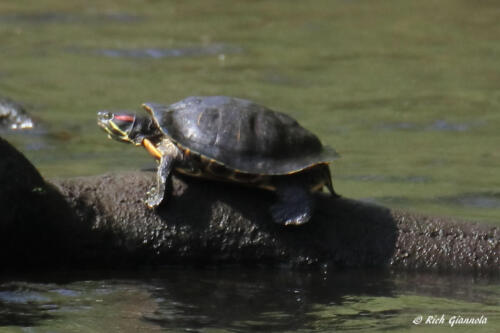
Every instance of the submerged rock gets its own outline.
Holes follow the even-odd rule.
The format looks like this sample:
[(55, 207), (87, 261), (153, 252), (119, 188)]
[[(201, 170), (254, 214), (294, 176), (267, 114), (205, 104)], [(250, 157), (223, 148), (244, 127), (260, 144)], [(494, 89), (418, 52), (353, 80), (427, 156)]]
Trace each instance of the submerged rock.
[(9, 99), (0, 97), (0, 129), (9, 129), (13, 130), (28, 129), (32, 129), (34, 126), (34, 122), (28, 115), (26, 111), (22, 105)]
[(0, 221), (0, 255), (5, 268), (15, 266), (30, 269), (34, 267), (71, 266), (75, 268), (136, 266), (143, 265), (237, 263), (345, 268), (343, 267), (387, 267), (424, 270), (498, 272), (500, 262), (498, 228), (489, 226), (414, 215), (344, 198), (334, 198), (321, 194), (316, 194), (317, 210), (310, 223), (297, 227), (286, 227), (273, 223), (267, 207), (274, 201), (274, 193), (234, 185), (174, 176), (167, 201), (156, 210), (147, 209), (143, 201), (146, 193), (154, 181), (154, 173), (135, 172), (56, 180), (46, 183), (31, 164), (5, 141), (0, 139), (0, 153), (3, 158), (0, 163), (0, 205), (3, 217)]

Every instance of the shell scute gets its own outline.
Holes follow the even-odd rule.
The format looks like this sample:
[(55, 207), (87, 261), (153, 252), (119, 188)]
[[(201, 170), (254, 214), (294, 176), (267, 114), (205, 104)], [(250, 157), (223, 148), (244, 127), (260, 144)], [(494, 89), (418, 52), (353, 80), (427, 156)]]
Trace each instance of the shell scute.
[(285, 114), (274, 111), (247, 100), (222, 96), (211, 96), (209, 97), (190, 97), (169, 106), (148, 103), (143, 105), (151, 114), (162, 132), (182, 147), (195, 151), (230, 168), (244, 173), (278, 175), (288, 174), (299, 171), (320, 163), (328, 163), (339, 156), (333, 149), (323, 146), (316, 136), (301, 126), (292, 118)]

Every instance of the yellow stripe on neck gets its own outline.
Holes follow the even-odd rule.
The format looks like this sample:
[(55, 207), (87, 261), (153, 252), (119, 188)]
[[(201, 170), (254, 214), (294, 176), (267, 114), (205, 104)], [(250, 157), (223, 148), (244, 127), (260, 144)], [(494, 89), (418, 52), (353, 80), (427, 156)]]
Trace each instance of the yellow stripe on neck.
[(154, 157), (158, 159), (161, 159), (162, 155), (161, 153), (149, 139), (144, 139), (142, 142), (142, 144), (147, 151)]

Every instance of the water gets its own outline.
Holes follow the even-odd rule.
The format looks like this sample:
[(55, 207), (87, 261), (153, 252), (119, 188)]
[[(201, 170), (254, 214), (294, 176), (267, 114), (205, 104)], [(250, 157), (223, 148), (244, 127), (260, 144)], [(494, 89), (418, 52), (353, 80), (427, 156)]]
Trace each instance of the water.
[[(402, 331), (417, 329), (440, 332), (449, 329), (451, 317), (475, 318), (486, 317), (488, 323), (475, 325), (473, 329), (482, 332), (495, 332), (500, 316), (498, 309), (498, 288), (493, 288), (491, 280), (462, 276), (441, 276), (421, 274), (396, 275), (380, 272), (291, 272), (281, 269), (219, 267), (200, 269), (172, 267), (161, 271), (134, 273), (79, 273), (76, 278), (63, 274), (39, 277), (37, 283), (16, 279), (0, 284), (0, 324), (6, 332), (187, 332), (312, 332), (393, 330)], [(447, 319), (443, 324), (413, 324), (416, 317), (443, 316)], [(453, 328), (461, 331), (471, 331), (471, 325), (458, 325)]]
[[(334, 166), (335, 189), (343, 195), (428, 214), (450, 216), (496, 224), (500, 222), (499, 177), (500, 68), (499, 64), (500, 7), (496, 1), (469, 2), (448, 0), (388, 1), (319, 0), (312, 2), (286, 1), (76, 1), (46, 0), (34, 2), (22, 1), (0, 2), (0, 95), (22, 103), (40, 125), (33, 132), (0, 133), (27, 155), (46, 177), (67, 177), (152, 167), (154, 162), (143, 150), (109, 141), (94, 123), (97, 109), (138, 109), (144, 101), (171, 103), (191, 95), (229, 95), (250, 99), (292, 115), (343, 156)], [(165, 329), (178, 332), (188, 328), (199, 332), (261, 331), (263, 327), (280, 331), (300, 330), (423, 329), (410, 323), (419, 313), (469, 314), (498, 313), (498, 282), (431, 276), (378, 276), (362, 281), (356, 279), (359, 273), (347, 273), (341, 289), (338, 280), (313, 273), (263, 272), (253, 274), (235, 268), (229, 272), (174, 269), (160, 276), (143, 274), (117, 281), (116, 276), (79, 278), (61, 282), (29, 280), (25, 285), (14, 279), (2, 285), (0, 314), (13, 320), (3, 322), (14, 332), (78, 331), (79, 327), (106, 332), (112, 329), (126, 331)], [(442, 332), (448, 327), (440, 325), (424, 328)], [(294, 289), (302, 302), (294, 303)], [(478, 328), (492, 331), (492, 324)]]

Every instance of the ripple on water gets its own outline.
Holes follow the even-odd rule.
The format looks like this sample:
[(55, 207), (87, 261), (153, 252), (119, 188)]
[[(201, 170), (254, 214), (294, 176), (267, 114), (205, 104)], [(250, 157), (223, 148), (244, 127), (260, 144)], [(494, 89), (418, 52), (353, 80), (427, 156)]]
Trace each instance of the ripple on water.
[(490, 208), (488, 209), (500, 208), (500, 192), (478, 192), (476, 193), (467, 193), (454, 196), (447, 196), (439, 198), (438, 200), (446, 204), (469, 207), (474, 208)]
[(500, 208), (500, 192), (478, 192), (476, 193), (467, 193), (449, 196), (431, 197), (424, 199), (420, 199), (405, 197), (400, 197), (390, 196), (361, 198), (360, 200), (371, 203), (382, 204), (411, 205), (412, 203), (427, 204), (440, 203), (438, 204), (451, 206), (484, 209), (496, 209)]
[(375, 130), (401, 130), (424, 131), (440, 131), (459, 132), (463, 132), (471, 130), (476, 127), (482, 126), (484, 124), (481, 122), (467, 122), (463, 123), (451, 122), (443, 119), (439, 119), (427, 124), (420, 124), (409, 122), (404, 122), (382, 123), (375, 126)]
[(153, 59), (179, 57), (191, 57), (202, 56), (219, 55), (241, 53), (242, 49), (241, 47), (217, 43), (212, 44), (174, 48), (146, 48), (126, 49), (108, 48), (95, 50), (94, 53), (103, 56), (117, 58), (151, 58)]
[(9, 290), (4, 291), (0, 291), (0, 302), (7, 303), (19, 303), (24, 304), (34, 302), (46, 302), (50, 300), (49, 298), (38, 293), (34, 291), (25, 291)]
[(81, 23), (104, 22), (124, 22), (128, 23), (138, 21), (142, 18), (139, 16), (122, 12), (114, 12), (99, 14), (82, 15), (59, 12), (43, 12), (41, 13), (17, 13), (0, 15), (0, 22), (13, 23), (43, 24), (60, 23)]
[(63, 288), (59, 288), (57, 289), (52, 289), (51, 291), (66, 297), (77, 297), (81, 295), (82, 294), (80, 291), (76, 290), (67, 289)]
[(383, 175), (370, 174), (366, 175), (359, 175), (339, 176), (335, 178), (346, 180), (362, 181), (377, 182), (400, 183), (428, 183), (432, 182), (432, 178), (427, 176), (419, 175), (396, 176), (394, 175)]

